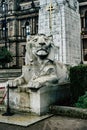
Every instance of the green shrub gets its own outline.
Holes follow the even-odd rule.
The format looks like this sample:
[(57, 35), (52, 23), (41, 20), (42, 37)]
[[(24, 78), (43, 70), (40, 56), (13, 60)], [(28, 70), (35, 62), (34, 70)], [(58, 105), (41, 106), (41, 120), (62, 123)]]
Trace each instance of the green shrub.
[(85, 65), (78, 65), (80, 66), (71, 67), (70, 70), (70, 76), (69, 74), (71, 86), (70, 87), (71, 93), (71, 97), (72, 103), (73, 103), (77, 102), (78, 98), (79, 97), (85, 94), (85, 92), (87, 88), (87, 66)]
[(5, 47), (1, 47), (0, 50), (0, 65), (5, 66), (7, 64), (5, 63), (9, 63), (12, 62), (13, 58), (11, 52), (6, 49)]
[(87, 108), (87, 93), (86, 91), (85, 95), (79, 97), (78, 101), (77, 102), (76, 104), (75, 102), (75, 106), (81, 108)]

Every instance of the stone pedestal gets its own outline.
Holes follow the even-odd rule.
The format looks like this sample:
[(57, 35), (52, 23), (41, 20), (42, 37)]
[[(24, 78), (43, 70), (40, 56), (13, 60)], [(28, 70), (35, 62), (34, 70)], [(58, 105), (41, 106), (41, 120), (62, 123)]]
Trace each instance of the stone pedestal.
[(66, 87), (65, 85), (61, 87), (61, 85), (58, 86), (52, 87), (53, 86), (48, 87), (44, 87), (38, 90), (37, 91), (33, 89), (32, 91), (31, 89), (30, 96), (30, 104), (31, 112), (33, 112), (40, 115), (45, 114), (50, 111), (49, 110), (49, 109), (51, 105), (57, 104), (60, 100), (64, 100), (66, 97), (66, 99), (70, 96), (70, 92), (68, 84)]
[[(68, 84), (64, 84), (56, 86), (51, 87), (53, 86), (48, 87), (46, 86), (45, 88), (45, 86), (39, 89), (27, 89), (26, 86), (22, 86), (24, 87), (23, 91), (24, 90), (23, 92), (18, 90), (22, 90), (20, 88), (10, 89), (10, 96), (9, 94), (10, 100), (10, 108), (16, 111), (32, 112), (33, 113), (39, 115), (45, 114), (49, 112), (49, 107), (54, 104), (57, 104), (60, 100), (64, 100), (65, 98), (67, 99), (70, 95), (70, 88)], [(5, 101), (6, 103), (6, 100)]]

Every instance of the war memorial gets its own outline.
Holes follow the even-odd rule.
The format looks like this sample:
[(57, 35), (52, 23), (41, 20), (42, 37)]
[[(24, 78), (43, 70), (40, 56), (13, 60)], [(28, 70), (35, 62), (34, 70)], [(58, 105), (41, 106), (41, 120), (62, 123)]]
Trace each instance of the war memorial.
[[(81, 55), (80, 36), (80, 18), (78, 4), (77, 0), (52, 0), (54, 1), (46, 0), (42, 1), (40, 0), (39, 21), (38, 20), (39, 25), (38, 34), (30, 36), (27, 37), (26, 45), (25, 64), (22, 68), (22, 75), (12, 80), (8, 80), (6, 83), (6, 90), (7, 92), (7, 87), (9, 87), (9, 105), (12, 111), (16, 113), (18, 112), (23, 113), (27, 113), (33, 115), (38, 115), (40, 118), (43, 114), (44, 116), (50, 112), (49, 108), (54, 105), (61, 101), (69, 98), (70, 94), (68, 71), (68, 67), (70, 66), (77, 65), (80, 63), (81, 59)], [(5, 105), (7, 105), (7, 96), (5, 99)]]
[[(67, 89), (58, 84), (64, 83), (68, 81), (68, 71), (66, 66), (74, 65), (79, 64), (81, 59), (80, 42), (80, 18), (78, 6), (78, 2), (73, 0), (68, 1), (66, 0), (59, 0), (57, 1), (40, 1), (39, 20), (39, 25), (38, 34), (34, 36), (27, 36), (26, 50), (25, 59), (25, 64), (22, 68), (22, 75), (16, 79), (12, 81), (8, 81), (7, 83), (10, 87), (10, 103), (11, 107), (17, 110), (27, 111), (34, 112), (37, 114), (46, 113), (49, 108), (50, 105), (54, 104), (59, 100), (63, 98), (67, 98), (68, 92), (69, 92), (69, 88), (67, 86)], [(66, 91), (63, 90), (65, 89)]]

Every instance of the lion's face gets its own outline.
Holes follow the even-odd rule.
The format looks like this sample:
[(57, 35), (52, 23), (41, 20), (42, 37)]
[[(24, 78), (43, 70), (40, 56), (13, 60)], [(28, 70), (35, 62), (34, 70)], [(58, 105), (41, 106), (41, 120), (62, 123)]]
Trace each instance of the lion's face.
[(36, 35), (33, 37), (32, 38), (29, 43), (30, 43), (30, 48), (32, 51), (33, 55), (35, 55), (41, 58), (41, 59), (45, 58), (49, 55), (51, 46), (51, 42), (52, 42), (49, 37), (48, 37), (44, 35)]

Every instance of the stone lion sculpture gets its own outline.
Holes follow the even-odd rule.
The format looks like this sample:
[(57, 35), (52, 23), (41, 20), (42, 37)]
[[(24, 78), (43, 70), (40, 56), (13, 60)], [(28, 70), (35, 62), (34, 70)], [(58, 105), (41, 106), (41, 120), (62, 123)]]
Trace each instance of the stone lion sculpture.
[(9, 86), (11, 87), (17, 86), (23, 88), (23, 87), (32, 89), (33, 88), (39, 89), (40, 88), (46, 86), (51, 86), (58, 85), (58, 83), (65, 82), (67, 79), (67, 68), (63, 64), (56, 62), (55, 61), (54, 55), (55, 47), (53, 43), (52, 37), (51, 36), (47, 36), (43, 34), (38, 34), (34, 36), (30, 36), (30, 38), (27, 43), (26, 46), (25, 64), (25, 66), (23, 66), (22, 73), (23, 74), (19, 77), (11, 81), (8, 81)]

